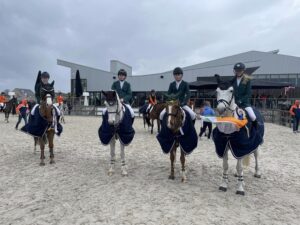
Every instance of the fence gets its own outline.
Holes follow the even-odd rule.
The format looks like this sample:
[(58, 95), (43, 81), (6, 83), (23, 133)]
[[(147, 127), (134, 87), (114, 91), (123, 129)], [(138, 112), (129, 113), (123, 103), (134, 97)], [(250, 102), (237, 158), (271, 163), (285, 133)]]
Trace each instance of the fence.
[[(291, 122), (292, 123), (290, 115), (288, 110), (294, 101), (296, 99), (277, 99), (272, 99), (266, 100), (258, 99), (251, 99), (253, 105), (261, 112), (264, 117), (266, 122), (274, 123), (280, 125), (291, 127)], [(80, 104), (76, 104), (72, 107), (71, 114), (72, 115), (94, 116), (98, 116), (102, 115), (102, 111), (105, 106), (83, 106), (81, 102)], [(212, 108), (216, 108), (216, 98), (196, 98), (191, 99), (195, 104), (195, 113), (199, 113), (200, 106), (205, 102), (203, 101), (210, 101)], [(134, 107), (134, 109), (136, 116), (140, 116), (137, 107)]]

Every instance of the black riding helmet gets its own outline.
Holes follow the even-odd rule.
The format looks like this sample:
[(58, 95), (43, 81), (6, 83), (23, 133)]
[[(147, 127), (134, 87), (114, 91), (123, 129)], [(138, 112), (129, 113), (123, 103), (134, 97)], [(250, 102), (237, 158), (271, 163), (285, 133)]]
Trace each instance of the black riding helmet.
[(235, 64), (233, 69), (238, 71), (245, 70), (245, 68), (246, 68), (244, 64), (240, 62), (239, 62)]
[(41, 78), (50, 78), (50, 77), (49, 73), (45, 71), (45, 73), (44, 71), (41, 75)]
[(183, 74), (183, 70), (179, 67), (176, 67), (173, 71), (173, 75), (179, 74)]
[(127, 76), (127, 72), (123, 69), (120, 69), (118, 72), (118, 76), (121, 75)]

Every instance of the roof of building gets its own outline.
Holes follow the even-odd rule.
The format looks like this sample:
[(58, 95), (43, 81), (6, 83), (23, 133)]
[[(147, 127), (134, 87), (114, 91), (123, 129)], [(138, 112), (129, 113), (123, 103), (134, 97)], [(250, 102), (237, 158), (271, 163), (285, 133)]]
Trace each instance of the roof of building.
[[(196, 81), (197, 78), (206, 77), (213, 77), (215, 73), (224, 76), (233, 76), (233, 65), (238, 62), (243, 62), (248, 70), (253, 70), (248, 72), (254, 75), (263, 74), (300, 74), (300, 57), (278, 54), (279, 50), (275, 50), (269, 52), (253, 51), (249, 51), (197, 64), (185, 67), (183, 67), (184, 75), (183, 79), (188, 82)], [(110, 72), (65, 61), (57, 59), (57, 64), (71, 68), (71, 78), (75, 79), (73, 74), (77, 69), (80, 70), (81, 78), (89, 80), (88, 84), (87, 91), (109, 90), (113, 81), (115, 81), (116, 75)], [(145, 75), (135, 75), (127, 78), (131, 85), (133, 91), (148, 91), (154, 88), (158, 91), (166, 91), (170, 82), (174, 80), (172, 73), (173, 68), (170, 68), (171, 70), (164, 72)]]

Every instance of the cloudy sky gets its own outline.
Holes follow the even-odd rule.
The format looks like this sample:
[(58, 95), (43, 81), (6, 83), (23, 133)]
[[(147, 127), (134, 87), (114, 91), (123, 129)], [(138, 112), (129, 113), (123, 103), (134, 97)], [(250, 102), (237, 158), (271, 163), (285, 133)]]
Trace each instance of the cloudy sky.
[(26, 88), (33, 89), (38, 70), (48, 71), (56, 83), (55, 89), (66, 92), (70, 90), (70, 74), (69, 69), (56, 64), (56, 60), (60, 59), (100, 69), (109, 70), (111, 59), (119, 60), (132, 66), (134, 75), (155, 73), (170, 70), (177, 66), (186, 66), (235, 54), (251, 50), (266, 51), (280, 49), (281, 54), (300, 56), (300, 0), (212, 0), (208, 1), (196, 0), (92, 0), (0, 0), (0, 90), (17, 88)]

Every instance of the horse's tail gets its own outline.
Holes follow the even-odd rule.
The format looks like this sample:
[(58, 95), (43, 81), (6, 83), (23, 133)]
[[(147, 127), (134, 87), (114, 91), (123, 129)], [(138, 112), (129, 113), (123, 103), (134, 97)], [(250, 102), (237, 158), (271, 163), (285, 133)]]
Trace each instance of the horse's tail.
[(248, 155), (244, 157), (242, 161), (243, 165), (247, 167), (250, 165), (250, 158), (251, 160), (250, 155)]

